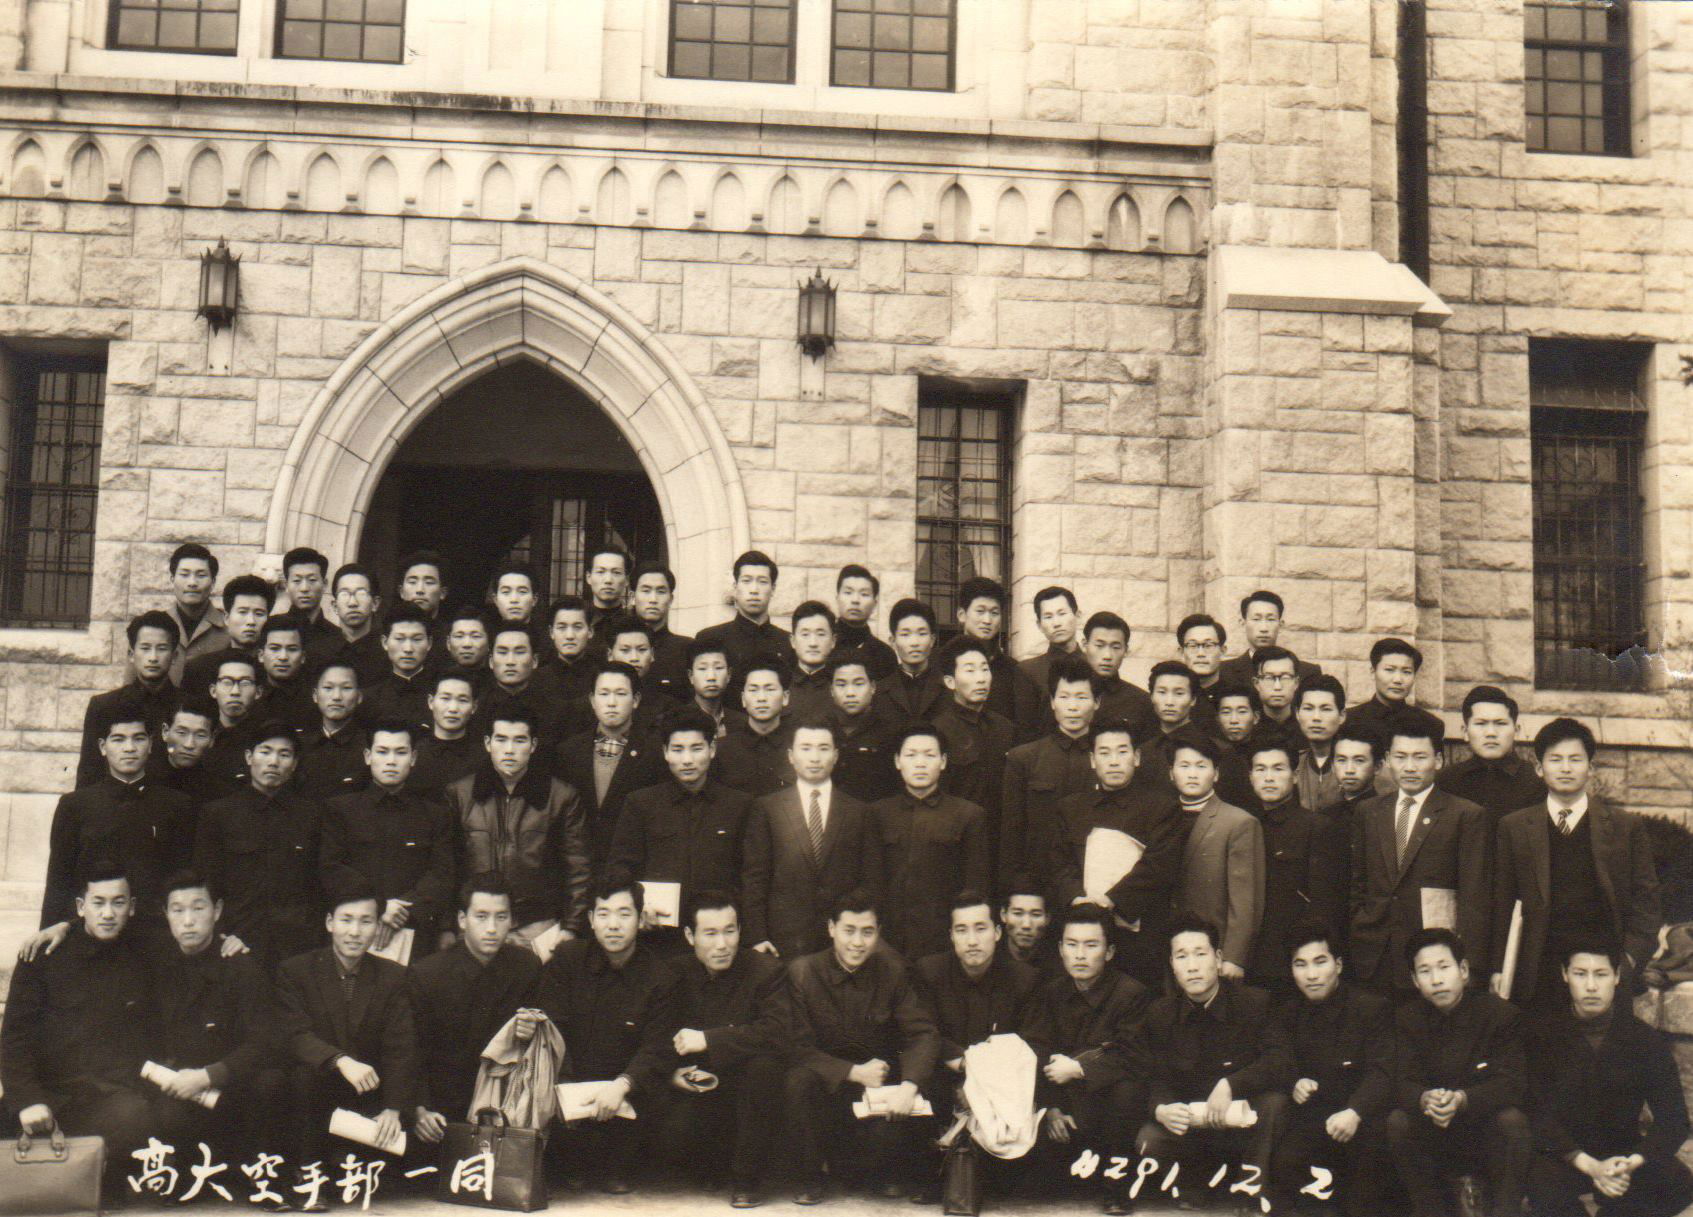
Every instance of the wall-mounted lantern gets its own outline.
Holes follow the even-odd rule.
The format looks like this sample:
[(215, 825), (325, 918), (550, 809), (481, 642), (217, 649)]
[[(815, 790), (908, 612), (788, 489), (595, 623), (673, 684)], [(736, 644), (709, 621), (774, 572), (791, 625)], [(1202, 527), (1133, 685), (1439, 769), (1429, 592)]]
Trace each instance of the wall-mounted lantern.
[(232, 325), (238, 310), (239, 256), (231, 253), (225, 240), (221, 239), (215, 249), (203, 251), (200, 283), (198, 315), (207, 318), (214, 333)]
[(801, 284), (798, 309), (797, 342), (806, 355), (814, 359), (820, 358), (834, 345), (836, 318), (836, 289), (834, 284), (824, 279), (819, 268), (810, 280)]

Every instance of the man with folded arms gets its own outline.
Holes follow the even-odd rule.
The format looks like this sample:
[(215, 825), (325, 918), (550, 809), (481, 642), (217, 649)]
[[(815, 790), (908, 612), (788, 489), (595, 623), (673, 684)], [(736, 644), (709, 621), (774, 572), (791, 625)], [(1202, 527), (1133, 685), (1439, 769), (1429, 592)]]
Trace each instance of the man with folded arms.
[(725, 891), (702, 890), (691, 894), (684, 906), (684, 935), (690, 952), (669, 960), (664, 968), (652, 1031), (630, 1068), (642, 1093), (651, 1095), (654, 1119), (661, 1129), (657, 1141), (668, 1153), (697, 1166), (721, 1155), (721, 1129), (733, 1128), (729, 1180), (732, 1207), (751, 1208), (763, 1202), (761, 1189), (780, 1107), (770, 1100), (781, 1092), (787, 1039), (786, 992), (783, 966), (769, 955), (743, 948), (736, 899)]

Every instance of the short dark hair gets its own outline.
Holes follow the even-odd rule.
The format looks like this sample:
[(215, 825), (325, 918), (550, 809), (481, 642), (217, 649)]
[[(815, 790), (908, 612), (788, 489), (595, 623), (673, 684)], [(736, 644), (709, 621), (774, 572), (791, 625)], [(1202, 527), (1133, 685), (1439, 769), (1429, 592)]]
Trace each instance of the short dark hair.
[(404, 624), (413, 624), (423, 626), (427, 634), (432, 623), (425, 611), (417, 605), (408, 601), (399, 601), (385, 613), (381, 629), (382, 638), (387, 638), (394, 626)]
[(588, 549), (585, 558), (584, 569), (590, 568), (598, 557), (605, 555), (613, 555), (620, 559), (626, 577), (630, 574), (633, 566), (633, 559), (627, 551), (614, 543), (603, 542), (599, 545)]
[(614, 644), (617, 638), (625, 634), (639, 634), (645, 638), (650, 645), (653, 641), (653, 630), (649, 624), (631, 612), (621, 611), (606, 615), (600, 624), (598, 631), (609, 647)]
[(1606, 957), (1615, 971), (1622, 971), (1626, 955), (1623, 945), (1611, 934), (1583, 929), (1563, 939), (1563, 945), (1558, 949), (1556, 958), (1563, 968), (1567, 968), (1576, 954), (1600, 955)]
[(768, 569), (773, 584), (779, 580), (779, 568), (776, 562), (767, 554), (759, 550), (748, 550), (738, 555), (732, 564), (732, 578), (738, 579), (744, 567), (751, 566), (761, 566)]
[(1227, 632), (1222, 623), (1207, 613), (1195, 613), (1184, 617), (1177, 627), (1176, 638), (1179, 646), (1185, 643), (1187, 633), (1196, 628), (1209, 627), (1217, 632), (1219, 645), (1227, 642)]
[(1045, 887), (1028, 872), (1016, 872), (1004, 886), (1004, 898), (1001, 902), (1001, 907), (1008, 905), (1011, 899), (1017, 896), (1036, 896), (1042, 900), (1043, 906), (1048, 903)]
[(395, 717), (388, 717), (377, 721), (370, 727), (367, 737), (368, 743), (373, 743), (377, 734), (403, 734), (407, 736), (409, 746), (415, 749), (423, 729), (417, 724), (403, 718)]
[(1597, 740), (1591, 729), (1578, 720), (1568, 717), (1559, 717), (1544, 725), (1534, 737), (1533, 747), (1537, 760), (1543, 760), (1546, 752), (1556, 745), (1573, 740), (1580, 742), (1591, 761), (1597, 750)]
[(1179, 677), (1186, 680), (1191, 694), (1197, 695), (1199, 685), (1197, 675), (1184, 663), (1174, 660), (1164, 660), (1155, 664), (1150, 671), (1147, 686), (1149, 691), (1153, 688), (1160, 677), (1171, 676)]
[(948, 746), (944, 735), (930, 723), (917, 721), (906, 726), (895, 739), (891, 755), (896, 756), (901, 752), (906, 741), (913, 738), (933, 738), (937, 743), (940, 752), (943, 757), (948, 756)]
[(1296, 656), (1286, 648), (1278, 646), (1266, 646), (1255, 651), (1252, 656), (1252, 666), (1255, 677), (1260, 674), (1268, 663), (1280, 661), (1293, 662), (1296, 674), (1298, 662)]
[(330, 670), (343, 669), (351, 673), (355, 685), (362, 687), (362, 683), (357, 666), (349, 658), (333, 657), (315, 666), (311, 674), (311, 683), (314, 688)]
[(539, 592), (540, 585), (533, 567), (525, 562), (508, 560), (500, 564), (492, 574), (487, 586), (487, 597), (491, 601), (502, 579), (509, 575), (521, 576), (527, 579), (533, 591)]
[(368, 902), (375, 904), (380, 916), (384, 903), (374, 883), (362, 877), (349, 877), (333, 886), (326, 894), (326, 911), (331, 916), (346, 905)]
[(1414, 970), (1416, 957), (1421, 950), (1436, 946), (1445, 946), (1451, 951), (1454, 961), (1458, 964), (1466, 963), (1467, 953), (1463, 941), (1452, 929), (1445, 927), (1426, 927), (1413, 932), (1408, 938), (1404, 946), (1404, 957), (1406, 964)]
[(377, 581), (374, 574), (368, 567), (356, 562), (348, 562), (337, 568), (331, 580), (330, 587), (332, 595), (336, 593), (342, 580), (350, 576), (361, 576), (366, 579), (373, 594), (377, 591)]
[(327, 577), (329, 569), (329, 559), (315, 548), (301, 546), (289, 549), (283, 557), (282, 568), (285, 580), (288, 571), (297, 566), (306, 565), (317, 566), (322, 577)]
[(110, 857), (95, 857), (84, 864), (78, 869), (76, 891), (79, 896), (85, 896), (92, 884), (122, 880), (129, 883), (133, 892), (133, 883), (128, 872), (120, 862)]
[(1100, 927), (1106, 943), (1111, 944), (1113, 937), (1113, 926), (1110, 913), (1101, 906), (1090, 903), (1082, 903), (1069, 906), (1059, 915), (1055, 929), (1055, 937), (1060, 939), (1068, 928), (1078, 925), (1095, 925)]
[(999, 920), (995, 906), (989, 895), (981, 890), (973, 889), (966, 889), (954, 894), (948, 903), (947, 910), (949, 920), (959, 909), (975, 907), (979, 905), (986, 906), (989, 910), (990, 919), (997, 925)]
[(730, 892), (717, 889), (705, 889), (690, 893), (683, 912), (683, 923), (686, 928), (698, 930), (698, 914), (703, 911), (712, 911), (726, 908), (734, 910), (739, 918), (740, 910), (739, 898)]
[(294, 727), (280, 720), (270, 719), (262, 723), (249, 735), (245, 751), (249, 751), (256, 748), (261, 744), (267, 743), (280, 739), (288, 741), (298, 756), (300, 748), (299, 733)]
[(430, 695), (434, 695), (438, 693), (442, 683), (446, 681), (455, 681), (466, 684), (470, 690), (473, 700), (477, 699), (476, 682), (462, 670), (456, 670), (452, 668), (444, 668), (438, 670), (434, 675), (428, 678), (428, 687)]
[(1308, 693), (1328, 693), (1333, 699), (1338, 710), (1344, 713), (1347, 705), (1344, 687), (1337, 678), (1326, 673), (1319, 673), (1307, 677), (1298, 683), (1293, 704), (1297, 708)]
[(1374, 722), (1358, 720), (1350, 717), (1344, 721), (1334, 737), (1333, 743), (1337, 745), (1343, 741), (1363, 743), (1369, 747), (1377, 766), (1385, 759), (1388, 748), (1388, 742)]
[(814, 617), (822, 617), (828, 624), (832, 633), (837, 629), (837, 620), (835, 612), (820, 600), (805, 600), (793, 610), (790, 619), (791, 626), (797, 630), (800, 621)]
[(975, 576), (965, 580), (960, 586), (957, 593), (957, 603), (960, 610), (966, 610), (977, 599), (991, 599), (1003, 609), (1007, 603), (1008, 597), (1003, 585), (993, 579), (983, 576)]
[(481, 624), (485, 630), (489, 628), (488, 615), (486, 609), (482, 606), (466, 602), (449, 611), (444, 619), (449, 631), (460, 621), (472, 620)]
[(860, 667), (864, 669), (866, 676), (873, 680), (872, 662), (867, 653), (859, 648), (843, 651), (837, 651), (826, 660), (822, 667), (822, 671), (831, 681), (840, 670), (850, 667)]
[(712, 717), (696, 705), (688, 704), (679, 707), (661, 718), (657, 732), (661, 748), (668, 747), (675, 734), (698, 732), (709, 745), (717, 738), (717, 725)]
[(1335, 958), (1343, 958), (1342, 940), (1332, 924), (1320, 917), (1311, 916), (1301, 918), (1294, 923), (1283, 936), (1283, 946), (1290, 964), (1294, 956), (1307, 945), (1314, 942), (1322, 942)]
[(1480, 685), (1471, 689), (1464, 698), (1461, 705), (1461, 721), (1468, 721), (1473, 707), (1479, 704), (1498, 704), (1504, 706), (1511, 720), (1517, 722), (1519, 715), (1519, 706), (1515, 699), (1497, 687), (1488, 685)]
[(169, 897), (177, 891), (199, 889), (204, 889), (214, 903), (222, 899), (222, 893), (219, 887), (211, 877), (191, 868), (184, 868), (173, 871), (165, 880), (160, 893), (167, 904)]
[(539, 741), (539, 717), (535, 711), (521, 702), (497, 707), (489, 712), (487, 728), (485, 734), (491, 736), (494, 728), (497, 724), (503, 722), (513, 726), (520, 725), (526, 728), (531, 739)]
[(457, 907), (459, 912), (468, 912), (473, 896), (479, 893), (506, 897), (515, 907), (515, 898), (511, 886), (506, 878), (497, 871), (486, 871), (472, 876), (461, 884), (458, 892)]
[(226, 610), (232, 608), (236, 599), (243, 596), (259, 598), (266, 604), (267, 613), (274, 605), (277, 592), (270, 582), (256, 574), (244, 574), (232, 578), (224, 585), (221, 595), (222, 604)]
[(966, 634), (961, 634), (955, 637), (942, 648), (939, 657), (939, 670), (944, 674), (956, 675), (958, 662), (966, 654), (975, 653), (991, 664), (993, 657), (987, 644)]
[(1261, 716), (1263, 712), (1262, 698), (1254, 687), (1245, 683), (1231, 681), (1220, 685), (1216, 689), (1214, 695), (1216, 705), (1220, 708), (1223, 701), (1233, 697), (1242, 697), (1246, 699), (1254, 713)]
[(1265, 589), (1258, 589), (1250, 593), (1240, 601), (1240, 615), (1244, 620), (1251, 605), (1255, 602), (1267, 603), (1275, 608), (1279, 616), (1285, 615), (1285, 605), (1283, 599), (1275, 592)]
[(165, 720), (167, 724), (174, 721), (176, 717), (184, 713), (205, 718), (215, 728), (221, 718), (213, 701), (205, 693), (185, 695)]
[(168, 613), (162, 610), (149, 610), (132, 618), (126, 628), (126, 635), (129, 647), (133, 649), (137, 643), (140, 631), (144, 629), (157, 629), (167, 634), (173, 648), (180, 645), (181, 635), (180, 629), (175, 619)]
[(218, 655), (213, 673), (214, 682), (221, 677), (222, 669), (231, 664), (239, 664), (249, 668), (255, 680), (259, 677), (261, 669), (256, 659), (244, 651), (237, 651), (232, 649)]
[(1068, 605), (1072, 612), (1078, 612), (1078, 605), (1075, 595), (1069, 588), (1059, 585), (1052, 585), (1043, 588), (1035, 594), (1032, 603), (1032, 610), (1038, 619), (1043, 603), (1052, 599), (1063, 599)]
[(1097, 630), (1113, 630), (1121, 632), (1128, 641), (1132, 636), (1132, 632), (1126, 620), (1117, 613), (1107, 610), (1103, 610), (1094, 613), (1087, 619), (1082, 632), (1085, 639)]
[(292, 632), (299, 634), (303, 646), (305, 641), (308, 627), (305, 620), (291, 611), (268, 616), (258, 632), (258, 644), (262, 647), (272, 634)]
[(870, 913), (875, 915), (879, 925), (882, 920), (880, 906), (874, 894), (867, 888), (860, 886), (848, 891), (832, 900), (827, 907), (827, 920), (831, 922), (837, 921), (844, 913)]
[(1370, 667), (1375, 668), (1386, 656), (1395, 654), (1407, 656), (1411, 661), (1414, 671), (1419, 671), (1423, 663), (1423, 654), (1417, 647), (1402, 639), (1395, 637), (1381, 638), (1373, 644), (1369, 653)]
[(1049, 699), (1056, 694), (1059, 683), (1086, 683), (1096, 699), (1100, 690), (1101, 679), (1083, 656), (1075, 653), (1068, 653), (1057, 657), (1048, 665), (1046, 689)]
[(771, 653), (760, 653), (752, 657), (747, 661), (744, 671), (734, 674), (738, 677), (740, 686), (744, 687), (746, 679), (756, 672), (767, 671), (776, 675), (782, 689), (786, 690), (791, 687), (792, 671), (786, 662), (778, 656)]
[(1221, 766), (1223, 755), (1222, 746), (1210, 735), (1190, 724), (1175, 731), (1169, 736), (1171, 757), (1174, 758), (1175, 753), (1183, 749), (1194, 751), (1207, 758), (1216, 766)]
[(1248, 739), (1245, 743), (1244, 751), (1246, 763), (1250, 767), (1258, 755), (1265, 752), (1281, 752), (1287, 760), (1290, 768), (1297, 764), (1297, 750), (1280, 732)]
[(1123, 734), (1128, 736), (1135, 747), (1139, 747), (1144, 737), (1145, 728), (1140, 722), (1124, 717), (1112, 717), (1101, 719), (1095, 719), (1090, 725), (1087, 735), (1088, 748), (1091, 750), (1102, 736), (1113, 734)]
[(1444, 725), (1438, 717), (1427, 711), (1412, 707), (1402, 707), (1387, 718), (1387, 728), (1390, 746), (1395, 738), (1425, 739), (1429, 741), (1434, 751), (1438, 753), (1443, 749), (1446, 734)]
[(590, 693), (597, 688), (600, 677), (607, 674), (622, 676), (628, 681), (631, 692), (638, 698), (642, 691), (642, 682), (639, 672), (631, 665), (626, 662), (608, 659), (599, 662), (594, 666), (593, 679), (589, 687)]
[(647, 575), (656, 574), (662, 575), (669, 589), (673, 592), (676, 586), (676, 578), (674, 573), (662, 560), (650, 559), (641, 562), (635, 567), (630, 577), (630, 583), (632, 587)]
[(566, 611), (579, 612), (586, 618), (589, 613), (589, 605), (584, 597), (572, 594), (558, 596), (548, 605), (546, 621), (549, 629), (556, 624), (559, 613)]
[(214, 554), (204, 545), (197, 542), (187, 542), (177, 546), (170, 555), (167, 570), (172, 576), (176, 573), (178, 565), (184, 560), (199, 560), (205, 562), (213, 578), (218, 576), (220, 565)]
[(937, 628), (937, 618), (931, 606), (918, 599), (907, 597), (897, 601), (889, 612), (888, 625), (890, 632), (896, 631), (901, 621), (914, 616), (925, 622), (933, 633)]
[(853, 563), (842, 566), (838, 572), (835, 586), (837, 593), (846, 580), (852, 578), (865, 579), (870, 583), (873, 597), (880, 597), (880, 579), (866, 567), (860, 564)]
[(1215, 950), (1220, 950), (1221, 936), (1219, 928), (1215, 922), (1191, 910), (1181, 910), (1169, 921), (1166, 939), (1167, 943), (1172, 945), (1176, 937), (1185, 933), (1201, 933), (1205, 935)]
[(532, 652), (536, 651), (535, 638), (529, 626), (521, 622), (510, 620), (498, 620), (490, 628), (490, 644), (496, 643), (500, 636), (507, 634), (518, 634), (526, 643)]
[(838, 747), (839, 743), (839, 729), (832, 718), (813, 715), (795, 722), (789, 735), (790, 744), (796, 739), (799, 732), (803, 730), (817, 730), (826, 731), (830, 736), (832, 742)]
[(729, 661), (729, 656), (725, 646), (722, 642), (714, 641), (707, 639), (695, 638), (688, 645), (686, 652), (686, 667), (691, 669), (695, 661), (703, 655), (716, 654), (722, 655), (727, 665)]
[(148, 710), (139, 698), (125, 696), (102, 706), (93, 723), (96, 740), (106, 738), (116, 726), (127, 724), (138, 724), (150, 731), (150, 718)]
[(603, 902), (620, 893), (626, 892), (631, 895), (637, 916), (644, 911), (644, 889), (627, 868), (614, 865), (595, 880), (590, 889), (590, 910), (594, 904)]
[(432, 566), (444, 581), (445, 567), (442, 557), (437, 551), (430, 549), (420, 549), (406, 555), (397, 566), (396, 586), (401, 583), (413, 568), (420, 566)]

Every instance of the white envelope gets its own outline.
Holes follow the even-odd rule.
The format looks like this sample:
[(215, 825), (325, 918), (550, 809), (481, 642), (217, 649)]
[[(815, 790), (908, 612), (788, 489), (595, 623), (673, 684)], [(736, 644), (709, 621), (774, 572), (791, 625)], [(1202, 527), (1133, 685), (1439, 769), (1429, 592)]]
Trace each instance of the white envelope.
[(396, 1140), (387, 1143), (379, 1142), (376, 1135), (377, 1121), (371, 1118), (345, 1109), (337, 1108), (332, 1112), (328, 1127), (330, 1134), (398, 1157), (404, 1155), (407, 1144), (407, 1136), (402, 1130)]
[(658, 926), (680, 927), (680, 901), (681, 885), (675, 882), (642, 880), (641, 884), (643, 891), (643, 907)]
[[(566, 1123), (592, 1118), (597, 1094), (607, 1081), (589, 1081), (585, 1082), (560, 1083), (555, 1086), (559, 1118)], [(616, 1118), (635, 1119), (636, 1113), (626, 1098), (616, 1113)]]
[[(861, 1119), (881, 1117), (886, 1115), (891, 1095), (899, 1087), (895, 1086), (865, 1087), (864, 1097), (853, 1104), (853, 1111), (856, 1118)], [(926, 1097), (919, 1093), (909, 1114), (914, 1117), (933, 1116), (933, 1109)]]
[(369, 952), (372, 956), (388, 960), (402, 966), (409, 966), (415, 940), (415, 930), (409, 926), (394, 932), (390, 938), (387, 946), (379, 949), (373, 947)]
[(1110, 889), (1131, 872), (1144, 853), (1144, 845), (1131, 836), (1119, 830), (1097, 827), (1090, 831), (1085, 845), (1083, 875), (1083, 889), (1086, 896), (1096, 899), (1107, 895)]

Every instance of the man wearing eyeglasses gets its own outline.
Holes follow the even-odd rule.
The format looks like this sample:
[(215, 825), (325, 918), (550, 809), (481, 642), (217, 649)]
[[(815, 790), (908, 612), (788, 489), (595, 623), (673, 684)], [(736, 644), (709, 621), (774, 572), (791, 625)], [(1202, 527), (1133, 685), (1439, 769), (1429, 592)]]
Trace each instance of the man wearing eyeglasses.
[(1254, 655), (1255, 677), (1254, 682), (1262, 704), (1261, 732), (1275, 735), (1297, 753), (1304, 750), (1305, 742), (1298, 726), (1294, 706), (1300, 676), (1296, 657), (1284, 648), (1268, 646), (1259, 649)]
[(202, 763), (207, 771), (239, 788), (246, 784), (246, 751), (253, 746), (252, 732), (255, 725), (252, 712), (258, 700), (260, 669), (256, 660), (244, 655), (227, 655), (219, 665), (209, 688), (218, 710), (215, 738)]
[(1195, 696), (1194, 715), (1207, 726), (1214, 722), (1218, 692), (1224, 685), (1221, 676), (1223, 651), (1228, 636), (1225, 627), (1210, 614), (1196, 613), (1185, 617), (1177, 627), (1176, 636), (1181, 660), (1195, 676)]

